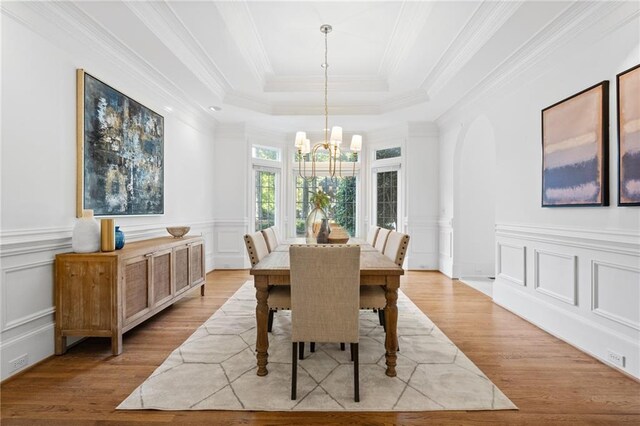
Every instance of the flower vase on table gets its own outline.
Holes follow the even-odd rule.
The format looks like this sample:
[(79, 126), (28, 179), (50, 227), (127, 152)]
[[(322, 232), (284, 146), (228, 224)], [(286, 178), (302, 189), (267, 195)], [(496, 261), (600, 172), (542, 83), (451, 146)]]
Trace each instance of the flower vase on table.
[(319, 234), (323, 224), (328, 222), (326, 212), (321, 208), (316, 206), (309, 214), (306, 221), (306, 240), (307, 244), (314, 244), (318, 243)]

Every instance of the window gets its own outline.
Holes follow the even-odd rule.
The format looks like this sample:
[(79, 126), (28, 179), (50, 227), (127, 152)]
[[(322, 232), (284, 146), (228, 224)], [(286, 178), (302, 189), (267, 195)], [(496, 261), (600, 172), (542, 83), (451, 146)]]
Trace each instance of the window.
[(321, 189), (330, 196), (332, 202), (328, 209), (329, 217), (342, 227), (353, 237), (356, 231), (356, 177), (317, 177), (314, 179), (303, 179), (297, 175), (296, 182), (295, 218), (296, 236), (305, 236), (305, 222), (307, 217), (313, 206), (311, 206), (309, 200), (311, 193), (317, 189)]
[(401, 148), (399, 147), (394, 147), (392, 148), (388, 148), (377, 150), (375, 152), (375, 160), (379, 160), (384, 159), (400, 157), (401, 155)]
[(398, 170), (377, 172), (376, 175), (376, 225), (388, 229), (396, 230), (398, 222)]
[(255, 230), (258, 231), (275, 225), (276, 213), (276, 198), (277, 194), (276, 189), (276, 172), (272, 171), (266, 171), (257, 169), (255, 172), (255, 199), (256, 203), (255, 212)]
[(280, 177), (282, 168), (281, 157), (281, 151), (279, 148), (259, 145), (253, 145), (251, 151), (254, 180), (250, 203), (251, 211), (248, 217), (253, 217), (254, 225), (254, 231), (258, 231), (273, 226), (278, 225), (281, 205), (280, 200)]
[(280, 161), (280, 150), (275, 148), (259, 146), (255, 145), (252, 148), (252, 157), (256, 159)]

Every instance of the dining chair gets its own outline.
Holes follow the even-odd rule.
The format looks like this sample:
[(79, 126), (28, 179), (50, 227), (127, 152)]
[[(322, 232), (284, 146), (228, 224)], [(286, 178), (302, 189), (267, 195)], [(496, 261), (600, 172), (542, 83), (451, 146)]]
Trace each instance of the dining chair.
[[(289, 310), (291, 306), (290, 286), (270, 286), (268, 298), (269, 313), (268, 318), (268, 332), (272, 331), (274, 312), (278, 310)], [(269, 253), (265, 239), (261, 231), (255, 233), (244, 235), (244, 239), (246, 247), (252, 267), (256, 265), (260, 261)]]
[(292, 376), (291, 399), (296, 400), (298, 352), (298, 344), (305, 342), (346, 342), (351, 344), (351, 351), (354, 364), (354, 400), (359, 403), (359, 356), (358, 352), (359, 328), (360, 246), (331, 245), (321, 246), (295, 246), (290, 247), (290, 264), (292, 347)]
[[(378, 311), (380, 324), (386, 329), (384, 310), (386, 306), (386, 300), (384, 287), (380, 286), (362, 286), (360, 293), (360, 305), (361, 309), (374, 309)], [(397, 265), (402, 268), (408, 247), (410, 236), (405, 234), (394, 231), (390, 231), (388, 236), (383, 254), (390, 259)]]
[(383, 253), (387, 240), (388, 236), (391, 231), (385, 228), (380, 228), (377, 234), (374, 246), (380, 253)]
[(279, 244), (277, 236), (273, 227), (270, 227), (263, 230), (262, 229), (263, 236), (264, 236), (269, 253), (275, 250), (275, 249)]
[(376, 245), (375, 244), (376, 238), (380, 229), (380, 227), (376, 226), (371, 226), (368, 231), (366, 241), (372, 246)]

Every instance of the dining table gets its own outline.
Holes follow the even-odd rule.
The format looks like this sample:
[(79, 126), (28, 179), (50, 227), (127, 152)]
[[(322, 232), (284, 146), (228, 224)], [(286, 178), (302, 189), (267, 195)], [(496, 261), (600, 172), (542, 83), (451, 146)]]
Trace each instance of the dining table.
[[(386, 304), (384, 312), (386, 333), (385, 342), (386, 376), (396, 377), (397, 350), (398, 346), (397, 330), (398, 310), (397, 305), (398, 291), (400, 284), (400, 276), (404, 274), (404, 270), (389, 258), (364, 241), (351, 239), (345, 244), (360, 246), (360, 286), (381, 286), (385, 289)], [(301, 238), (284, 241), (261, 260), (251, 269), (250, 274), (254, 276), (254, 283), (256, 290), (256, 342), (257, 376), (264, 376), (268, 374), (268, 350), (269, 346), (268, 331), (268, 322), (269, 308), (268, 303), (269, 287), (274, 286), (290, 286), (290, 269), (289, 246), (293, 244), (306, 244), (306, 240)]]

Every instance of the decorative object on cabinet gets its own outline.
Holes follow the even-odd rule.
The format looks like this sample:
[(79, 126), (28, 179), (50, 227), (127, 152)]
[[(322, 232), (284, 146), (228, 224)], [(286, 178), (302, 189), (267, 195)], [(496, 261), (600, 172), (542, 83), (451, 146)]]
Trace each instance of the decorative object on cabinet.
[(608, 206), (608, 155), (609, 103), (608, 98), (609, 81), (603, 81), (551, 106), (542, 110), (542, 207), (571, 206)]
[(123, 248), (125, 244), (125, 237), (124, 233), (121, 229), (120, 231), (120, 226), (116, 226), (115, 229), (115, 250), (119, 250)]
[(173, 236), (175, 238), (181, 238), (187, 234), (190, 230), (190, 227), (186, 226), (175, 226), (173, 227), (168, 227), (166, 228), (167, 232)]
[(81, 218), (77, 219), (76, 223), (72, 232), (72, 248), (75, 253), (90, 253), (100, 251), (100, 227), (98, 223), (94, 218), (92, 210), (84, 210), (82, 214)]
[(640, 64), (617, 75), (616, 79), (617, 85), (618, 147), (618, 206), (640, 206)]
[(97, 216), (108, 215), (147, 215), (164, 213), (164, 124), (163, 117), (80, 69), (77, 69), (77, 127), (76, 131), (77, 145), (77, 213), (79, 217), (83, 208), (91, 208)]
[(101, 227), (101, 246), (100, 248), (102, 252), (110, 252), (116, 250), (115, 230), (115, 226), (114, 219), (101, 219), (100, 223)]
[(112, 354), (117, 355), (122, 352), (122, 334), (169, 306), (184, 296), (189, 289), (199, 286), (203, 296), (205, 279), (204, 241), (202, 237), (193, 237), (177, 240), (167, 236), (128, 244), (126, 248), (117, 251), (87, 254), (57, 254), (55, 262), (55, 298), (56, 302), (55, 353), (59, 355), (66, 351), (66, 337), (71, 336), (98, 336), (111, 338)]

